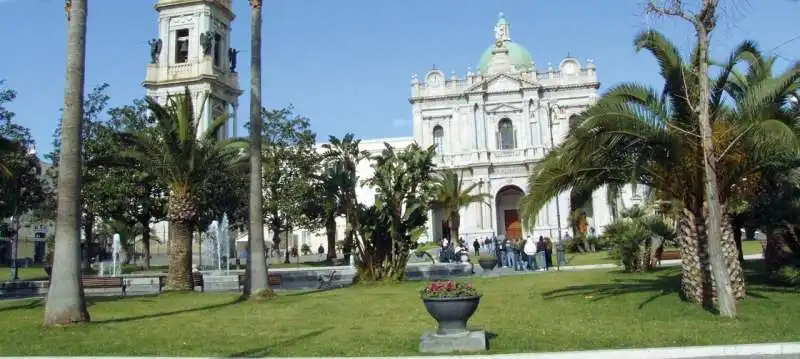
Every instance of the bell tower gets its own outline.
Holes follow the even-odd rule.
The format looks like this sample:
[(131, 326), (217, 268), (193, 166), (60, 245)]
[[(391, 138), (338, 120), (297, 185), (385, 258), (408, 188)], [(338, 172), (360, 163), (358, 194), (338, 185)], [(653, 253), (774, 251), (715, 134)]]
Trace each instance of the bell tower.
[(194, 102), (196, 116), (201, 115), (201, 122), (198, 126), (200, 134), (204, 133), (213, 119), (228, 114), (229, 119), (221, 136), (226, 137), (236, 136), (238, 99), (242, 92), (239, 86), (236, 68), (238, 51), (231, 47), (231, 23), (235, 17), (232, 8), (232, 0), (158, 0), (154, 7), (159, 16), (158, 37), (150, 40), (150, 62), (143, 85), (147, 95), (164, 104), (168, 95), (184, 93), (184, 88), (188, 86)]

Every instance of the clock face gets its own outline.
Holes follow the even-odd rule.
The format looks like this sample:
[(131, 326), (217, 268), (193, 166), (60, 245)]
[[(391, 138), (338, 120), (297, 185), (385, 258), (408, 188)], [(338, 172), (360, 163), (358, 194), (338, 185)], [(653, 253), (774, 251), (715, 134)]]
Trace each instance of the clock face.
[(428, 83), (432, 86), (436, 87), (440, 85), (441, 83), (442, 78), (440, 74), (436, 73), (432, 73), (434, 74), (430, 74), (428, 78)]
[(562, 71), (567, 74), (572, 74), (576, 73), (577, 69), (577, 65), (573, 62), (569, 61), (571, 62), (566, 62), (563, 66)]

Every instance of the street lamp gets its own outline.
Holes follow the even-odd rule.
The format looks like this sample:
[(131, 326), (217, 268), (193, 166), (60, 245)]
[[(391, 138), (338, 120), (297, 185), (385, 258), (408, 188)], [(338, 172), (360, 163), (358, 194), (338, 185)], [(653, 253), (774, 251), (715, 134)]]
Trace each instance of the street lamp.
[[(559, 105), (555, 102), (548, 106), (548, 122), (549, 134), (551, 145), (550, 152), (555, 148), (553, 130), (554, 125), (553, 120), (554, 115), (560, 110)], [(560, 198), (559, 200), (560, 193), (556, 197), (556, 210), (558, 238), (559, 243), (562, 241), (560, 207)], [(551, 228), (551, 232), (550, 236), (552, 237), (552, 225)]]

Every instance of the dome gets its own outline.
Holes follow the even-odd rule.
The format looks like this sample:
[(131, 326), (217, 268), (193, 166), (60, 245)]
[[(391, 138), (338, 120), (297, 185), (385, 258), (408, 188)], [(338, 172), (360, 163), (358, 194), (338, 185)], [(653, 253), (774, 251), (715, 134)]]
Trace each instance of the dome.
[[(533, 61), (531, 56), (527, 49), (511, 41), (506, 41), (505, 46), (508, 50), (508, 54), (511, 60), (511, 64), (518, 70), (529, 70), (533, 68)], [(496, 46), (492, 45), (484, 51), (479, 61), (478, 70), (482, 73), (486, 73), (488, 70), (489, 63), (493, 55), (493, 52)]]

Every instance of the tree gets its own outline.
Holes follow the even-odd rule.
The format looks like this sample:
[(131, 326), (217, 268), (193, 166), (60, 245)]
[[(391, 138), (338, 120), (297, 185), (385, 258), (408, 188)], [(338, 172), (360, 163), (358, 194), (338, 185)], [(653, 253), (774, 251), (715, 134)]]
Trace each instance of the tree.
[(11, 256), (12, 262), (10, 280), (18, 280), (16, 263), (19, 240), (20, 216), (40, 207), (45, 203), (47, 194), (46, 187), (42, 177), (42, 169), (36, 153), (28, 150), (33, 148), (34, 142), (29, 130), (23, 126), (10, 122), (0, 122), (0, 137), (9, 141), (13, 146), (8, 152), (0, 152), (0, 161), (8, 171), (6, 176), (0, 176), (0, 218), (12, 217), (11, 226), (12, 240)]
[(736, 316), (736, 302), (730, 279), (725, 272), (725, 259), (723, 253), (722, 234), (723, 216), (721, 204), (719, 200), (719, 190), (717, 176), (717, 161), (713, 138), (714, 134), (711, 124), (711, 114), (708, 101), (711, 97), (709, 73), (709, 56), (710, 38), (717, 21), (716, 10), (720, 0), (703, 0), (700, 10), (696, 13), (686, 10), (682, 0), (674, 0), (669, 7), (658, 7), (651, 0), (647, 8), (651, 13), (681, 17), (692, 24), (696, 33), (697, 44), (693, 68), (699, 87), (699, 100), (696, 104), (688, 103), (697, 115), (699, 121), (701, 145), (703, 156), (703, 164), (705, 199), (707, 207), (707, 237), (712, 276), (716, 282), (717, 300), (720, 315), (732, 318)]
[(413, 143), (401, 151), (396, 151), (390, 144), (386, 144), (381, 154), (375, 157), (374, 175), (365, 181), (365, 185), (375, 188), (376, 192), (375, 204), (370, 207), (359, 205), (357, 209), (360, 239), (354, 242), (358, 255), (357, 267), (359, 280), (370, 281), (398, 281), (404, 278), (407, 263), (410, 252), (418, 246), (417, 240), (425, 230), (429, 205), (434, 197), (435, 189), (433, 157), (436, 155), (434, 145), (425, 150)]
[[(292, 107), (275, 110), (264, 111), (262, 128), (263, 144), (262, 152), (264, 196), (265, 194), (264, 210), (267, 226), (273, 234), (273, 246), (278, 247), (281, 241), (280, 234), (305, 225), (307, 217), (306, 199), (311, 190), (319, 161), (313, 147), (315, 142), (315, 134), (311, 131), (309, 119), (301, 116), (294, 116)], [(286, 243), (285, 262), (289, 261), (289, 247)]]
[[(144, 268), (149, 270), (151, 237), (150, 224), (154, 221), (164, 220), (166, 207), (166, 187), (152, 174), (145, 171), (142, 165), (135, 161), (127, 161), (118, 157), (125, 149), (119, 141), (119, 133), (142, 133), (154, 131), (155, 119), (148, 113), (146, 99), (136, 99), (133, 104), (109, 109), (108, 114), (110, 118), (107, 123), (96, 126), (98, 132), (93, 138), (97, 144), (94, 159), (90, 164), (93, 169), (105, 174), (96, 178), (97, 184), (95, 189), (100, 198), (98, 214), (104, 219), (119, 221), (128, 225), (131, 229), (138, 228), (141, 235), (142, 251), (144, 259)], [(130, 251), (128, 256), (135, 256), (135, 251)], [(135, 246), (135, 240), (132, 240), (131, 245)]]
[(463, 174), (461, 177), (455, 170), (449, 169), (436, 174), (436, 191), (434, 195), (433, 206), (442, 210), (450, 232), (450, 239), (456, 241), (459, 239), (459, 229), (461, 221), (460, 210), (474, 203), (484, 203), (490, 196), (484, 193), (472, 193), (480, 184), (480, 182), (475, 182), (465, 188)]
[[(689, 300), (710, 305), (713, 299), (712, 282), (706, 255), (704, 166), (697, 115), (690, 105), (700, 100), (696, 78), (689, 62), (684, 61), (675, 46), (659, 33), (650, 30), (636, 37), (637, 48), (648, 50), (657, 58), (665, 84), (662, 91), (633, 83), (625, 83), (608, 90), (598, 102), (583, 112), (581, 124), (570, 131), (564, 141), (535, 168), (529, 182), (529, 194), (522, 201), (523, 217), (527, 226), (548, 200), (561, 192), (574, 188), (593, 191), (603, 185), (618, 186), (633, 182), (646, 185), (662, 200), (673, 201), (681, 205), (679, 239), (682, 249), (683, 293)], [(721, 64), (709, 102), (713, 112), (712, 124), (719, 133), (715, 138), (716, 157), (719, 169), (728, 175), (719, 190), (720, 199), (726, 200), (748, 175), (781, 158), (784, 153), (796, 147), (796, 140), (784, 135), (792, 126), (754, 114), (758, 108), (771, 106), (782, 97), (774, 95), (782, 92), (778, 83), (749, 93), (746, 100), (732, 107), (726, 103), (724, 93), (732, 72), (741, 59), (752, 53), (752, 44), (745, 42), (733, 51), (728, 61)], [(725, 268), (736, 298), (745, 296), (744, 279), (729, 224), (726, 224), (724, 240)]]
[(348, 180), (352, 178), (349, 174), (345, 172), (343, 166), (337, 163), (329, 163), (324, 166), (322, 173), (318, 182), (318, 199), (321, 204), (322, 220), (326, 235), (328, 252), (327, 259), (331, 264), (337, 259), (336, 249), (336, 237), (337, 231), (336, 222), (336, 218), (343, 214), (342, 207), (342, 188), (350, 188)]
[[(82, 163), (81, 172), (81, 225), (85, 240), (82, 245), (82, 267), (88, 268), (88, 259), (94, 255), (91, 250), (94, 239), (93, 233), (96, 226), (97, 219), (104, 208), (108, 207), (112, 199), (104, 187), (105, 183), (115, 183), (115, 181), (104, 182), (108, 175), (108, 170), (93, 164), (109, 152), (108, 130), (102, 116), (106, 111), (110, 97), (106, 94), (109, 85), (104, 83), (94, 87), (83, 101), (83, 120), (81, 126), (81, 159)], [(53, 163), (48, 175), (56, 182), (58, 177), (63, 117), (63, 115), (54, 131), (53, 152), (44, 156)]]
[(340, 166), (342, 169), (343, 182), (344, 186), (340, 188), (342, 209), (345, 215), (347, 227), (345, 233), (345, 238), (343, 251), (345, 255), (345, 261), (349, 262), (350, 255), (353, 248), (354, 240), (356, 234), (359, 227), (358, 221), (359, 217), (356, 213), (357, 203), (356, 189), (358, 185), (357, 166), (361, 161), (369, 158), (370, 154), (366, 151), (361, 150), (359, 147), (361, 140), (356, 138), (353, 133), (347, 133), (340, 139), (334, 136), (329, 136), (329, 142), (321, 146), (325, 151), (322, 156), (328, 164)]
[(262, 150), (262, 140), (261, 125), (262, 117), (261, 78), (261, 43), (262, 21), (262, 0), (250, 0), (251, 12), (251, 88), (250, 111), (250, 152), (249, 209), (249, 225), (248, 242), (249, 252), (247, 266), (248, 282), (245, 287), (243, 296), (247, 297), (254, 293), (258, 293), (268, 289), (264, 236), (263, 191), (263, 173), (261, 156)]
[(218, 171), (223, 167), (234, 167), (241, 164), (244, 158), (240, 153), (244, 151), (240, 141), (217, 141), (218, 132), (228, 118), (217, 118), (210, 123), (205, 133), (198, 133), (198, 125), (202, 116), (195, 113), (191, 93), (187, 87), (183, 94), (169, 96), (165, 105), (161, 105), (151, 98), (147, 98), (147, 107), (156, 120), (155, 131), (126, 133), (121, 134), (120, 140), (129, 150), (122, 153), (122, 157), (137, 161), (144, 171), (152, 175), (168, 187), (167, 219), (173, 235), (170, 240), (169, 253), (169, 266), (166, 287), (171, 290), (187, 291), (192, 289), (191, 278), (192, 252), (192, 233), (196, 226), (200, 210), (199, 205), (202, 201), (198, 192), (200, 187), (209, 177), (213, 171)]
[(55, 252), (51, 280), (48, 290), (43, 322), (45, 326), (62, 325), (90, 321), (90, 316), (88, 312), (80, 279), (80, 239), (81, 171), (82, 167), (81, 154), (82, 143), (83, 101), (85, 66), (87, 0), (66, 0), (65, 6), (68, 21), (67, 34), (67, 54), (66, 85), (64, 103), (64, 120), (61, 127), (62, 131), (59, 161), (57, 189), (57, 211), (55, 237)]

